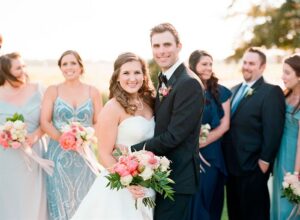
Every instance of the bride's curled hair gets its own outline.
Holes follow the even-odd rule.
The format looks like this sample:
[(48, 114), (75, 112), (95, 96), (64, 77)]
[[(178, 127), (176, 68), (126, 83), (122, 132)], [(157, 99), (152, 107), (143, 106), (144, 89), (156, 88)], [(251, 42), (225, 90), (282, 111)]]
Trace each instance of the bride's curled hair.
[(109, 99), (114, 97), (118, 101), (128, 114), (134, 115), (137, 109), (137, 105), (130, 103), (130, 94), (123, 89), (118, 81), (118, 79), (122, 65), (129, 62), (135, 61), (140, 62), (142, 69), (144, 80), (142, 86), (138, 91), (139, 97), (148, 105), (153, 109), (154, 107), (154, 102), (155, 92), (152, 81), (151, 81), (146, 63), (143, 59), (135, 54), (130, 52), (126, 52), (119, 55), (114, 63), (114, 71), (112, 75), (110, 81), (109, 92)]

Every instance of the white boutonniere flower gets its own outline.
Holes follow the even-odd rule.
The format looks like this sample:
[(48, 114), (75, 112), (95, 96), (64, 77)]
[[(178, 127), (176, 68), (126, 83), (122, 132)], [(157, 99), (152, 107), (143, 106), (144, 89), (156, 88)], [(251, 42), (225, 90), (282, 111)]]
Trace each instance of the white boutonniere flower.
[(254, 89), (253, 88), (249, 88), (245, 95), (245, 97), (247, 97), (253, 95), (254, 91)]

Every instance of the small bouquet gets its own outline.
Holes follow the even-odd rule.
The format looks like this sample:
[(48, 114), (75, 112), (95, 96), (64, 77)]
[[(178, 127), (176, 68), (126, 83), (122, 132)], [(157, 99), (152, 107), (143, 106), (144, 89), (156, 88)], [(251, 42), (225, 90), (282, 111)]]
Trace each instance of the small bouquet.
[(96, 145), (97, 143), (97, 139), (94, 134), (95, 132), (93, 128), (91, 127), (86, 127), (82, 126), (79, 122), (71, 122), (71, 123), (64, 126), (63, 125), (62, 132), (63, 132), (59, 140), (60, 146), (65, 150), (70, 150), (78, 152), (83, 159), (84, 159), (86, 163), (95, 174), (97, 175), (99, 174), (101, 169), (102, 169), (101, 165), (99, 164), (91, 148), (91, 146)]
[(208, 124), (201, 125), (200, 136), (200, 141), (204, 143), (205, 143), (209, 133), (211, 129), (210, 125), (207, 123)]
[(288, 219), (295, 215), (299, 215), (300, 213), (300, 177), (298, 172), (294, 172), (294, 174), (287, 172), (284, 177), (284, 179), (282, 183), (282, 197), (288, 198), (287, 199), (288, 201), (294, 204), (295, 204), (295, 206), (292, 211)]
[[(174, 184), (174, 181), (169, 178), (170, 172), (170, 161), (165, 157), (161, 157), (155, 156), (152, 152), (144, 150), (140, 150), (132, 153), (128, 155), (123, 155), (119, 157), (118, 162), (114, 165), (112, 169), (114, 171), (105, 177), (109, 180), (107, 187), (110, 186), (111, 189), (118, 189), (123, 188), (132, 185), (139, 185), (147, 188), (151, 188), (160, 194), (164, 195), (164, 198), (168, 198), (173, 200), (174, 191), (170, 185), (170, 184)], [(152, 197), (147, 197), (142, 199), (143, 204), (152, 208), (156, 205)], [(137, 199), (134, 206), (137, 208)]]
[(25, 162), (29, 170), (31, 170), (30, 162), (29, 158), (36, 162), (50, 175), (52, 175), (53, 171), (54, 163), (53, 161), (44, 159), (42, 158), (34, 151), (32, 149), (26, 142), (26, 138), (27, 134), (26, 125), (24, 122), (24, 118), (23, 115), (15, 113), (11, 118), (7, 118), (5, 124), (0, 126), (0, 143), (3, 147), (5, 149), (11, 148), (16, 149), (20, 149), (24, 154), (24, 156)]
[(282, 192), (282, 196), (287, 198), (291, 203), (300, 204), (300, 186), (299, 175), (296, 171), (294, 174), (287, 172), (284, 177), (284, 179), (282, 185), (283, 187)]

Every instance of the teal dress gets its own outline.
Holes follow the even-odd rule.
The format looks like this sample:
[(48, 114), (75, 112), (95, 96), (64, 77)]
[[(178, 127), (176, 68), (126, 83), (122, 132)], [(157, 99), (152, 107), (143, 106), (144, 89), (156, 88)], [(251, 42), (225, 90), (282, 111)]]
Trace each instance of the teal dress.
[[(0, 220), (43, 220), (47, 219), (46, 191), (45, 186), (45, 179), (41, 168), (36, 162), (31, 162), (31, 170), (29, 170), (26, 164), (24, 155), (21, 150), (11, 149), (4, 149), (0, 144)], [(41, 87), (38, 86), (37, 91), (27, 100), (23, 104), (19, 106), (2, 101), (0, 101), (0, 124), (3, 125), (8, 117), (11, 117), (14, 113), (18, 113), (24, 116), (27, 127), (28, 133), (34, 132), (40, 125), (39, 121), (40, 115), (40, 109), (43, 93)], [(46, 146), (45, 140), (39, 139), (32, 147), (37, 154), (42, 157)]]
[[(51, 220), (66, 220), (71, 218), (77, 209), (82, 200), (88, 192), (96, 177), (79, 154), (73, 151), (65, 151), (62, 149), (57, 141), (50, 139), (48, 150), (45, 157), (54, 161), (55, 167), (53, 176), (47, 176), (47, 194), (49, 218)], [(92, 126), (93, 116), (93, 104), (90, 98), (79, 107), (75, 108), (67, 103), (58, 96), (54, 103), (52, 122), (57, 130), (61, 130), (62, 126), (72, 121), (80, 122), (84, 126)]]
[[(295, 204), (290, 203), (286, 198), (281, 198), (282, 183), (285, 172), (293, 172), (295, 163), (295, 157), (297, 149), (297, 141), (298, 137), (300, 114), (300, 110), (292, 115), (293, 107), (287, 104), (286, 105), (286, 110), (285, 123), (284, 130), (281, 143), (280, 148), (275, 161), (274, 165), (273, 176), (273, 190), (271, 208), (271, 220), (287, 220)], [(300, 215), (296, 217), (291, 219), (300, 219)]]

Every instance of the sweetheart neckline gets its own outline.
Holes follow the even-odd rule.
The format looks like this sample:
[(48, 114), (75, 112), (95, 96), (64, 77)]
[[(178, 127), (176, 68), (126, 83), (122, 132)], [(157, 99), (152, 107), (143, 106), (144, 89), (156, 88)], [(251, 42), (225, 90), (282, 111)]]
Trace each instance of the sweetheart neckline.
[(126, 121), (130, 119), (138, 118), (142, 118), (143, 119), (149, 123), (153, 121), (154, 120), (154, 116), (153, 116), (149, 119), (146, 118), (146, 117), (139, 115), (135, 115), (137, 116), (131, 116), (121, 121), (118, 126), (119, 127)]

